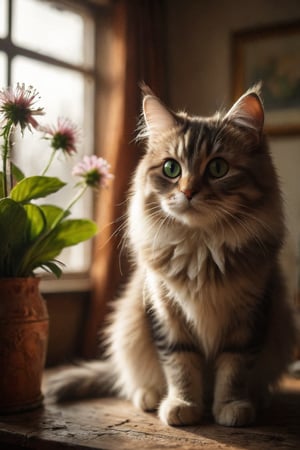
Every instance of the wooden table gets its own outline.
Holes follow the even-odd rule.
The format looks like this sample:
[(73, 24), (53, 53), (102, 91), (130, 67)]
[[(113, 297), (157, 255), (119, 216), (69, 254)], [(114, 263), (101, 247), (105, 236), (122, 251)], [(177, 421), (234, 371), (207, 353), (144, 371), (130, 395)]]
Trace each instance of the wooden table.
[(290, 449), (300, 449), (300, 381), (288, 377), (283, 383), (280, 391), (273, 399), (271, 407), (260, 416), (257, 425), (246, 428), (228, 428), (215, 425), (208, 416), (202, 425), (178, 428), (164, 426), (154, 414), (147, 414), (138, 410), (127, 401), (111, 398), (92, 400), (88, 400), (60, 405), (52, 404), (46, 397), (44, 407), (34, 411), (10, 416), (0, 416), (0, 450), (14, 450), (22, 448), (42, 450), (79, 449), (135, 450), (148, 449), (156, 450), (161, 449), (178, 449), (189, 450), (202, 448), (206, 450), (225, 449), (285, 450)]

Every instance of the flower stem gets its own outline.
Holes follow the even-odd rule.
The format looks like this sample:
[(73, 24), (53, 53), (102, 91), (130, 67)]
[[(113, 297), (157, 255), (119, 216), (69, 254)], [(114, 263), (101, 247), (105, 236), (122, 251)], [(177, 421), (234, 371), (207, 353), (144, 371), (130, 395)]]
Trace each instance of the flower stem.
[(46, 174), (52, 163), (53, 162), (56, 151), (56, 150), (55, 148), (52, 152), (48, 162), (46, 166), (41, 174), (41, 176), (44, 176)]
[(2, 134), (4, 142), (3, 145), (3, 154), (2, 158), (3, 166), (3, 193), (4, 197), (7, 197), (12, 186), (11, 185), (11, 181), (10, 158), (10, 138), (13, 126), (13, 125), (12, 121), (9, 121), (6, 126), (5, 126)]
[(70, 202), (66, 209), (66, 211), (70, 210), (73, 206), (83, 195), (87, 189), (88, 187), (85, 183), (83, 187), (77, 194), (76, 194)]
[(66, 214), (73, 206), (83, 195), (87, 189), (87, 187), (89, 186), (85, 185), (84, 186), (73, 198), (65, 209), (61, 212), (53, 223), (51, 227), (51, 229), (55, 228), (61, 221), (65, 216)]

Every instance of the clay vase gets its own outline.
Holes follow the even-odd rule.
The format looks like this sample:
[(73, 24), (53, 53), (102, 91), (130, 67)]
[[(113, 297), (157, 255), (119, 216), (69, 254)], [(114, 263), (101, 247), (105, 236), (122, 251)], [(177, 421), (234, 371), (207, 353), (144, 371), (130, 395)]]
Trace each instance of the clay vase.
[(14, 413), (29, 410), (42, 405), (43, 397), (41, 391), (41, 384), (47, 349), (48, 333), (48, 316), (46, 304), (39, 291), (39, 278), (0, 278), (0, 414)]

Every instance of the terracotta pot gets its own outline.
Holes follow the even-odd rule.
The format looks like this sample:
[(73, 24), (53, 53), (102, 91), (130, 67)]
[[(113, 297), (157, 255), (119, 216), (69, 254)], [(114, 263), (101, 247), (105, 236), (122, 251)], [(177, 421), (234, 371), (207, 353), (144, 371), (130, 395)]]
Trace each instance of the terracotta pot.
[(41, 391), (41, 384), (47, 348), (48, 332), (48, 317), (46, 304), (39, 291), (39, 278), (12, 278), (0, 279), (0, 397), (0, 414), (16, 412), (32, 409), (41, 405), (43, 399)]

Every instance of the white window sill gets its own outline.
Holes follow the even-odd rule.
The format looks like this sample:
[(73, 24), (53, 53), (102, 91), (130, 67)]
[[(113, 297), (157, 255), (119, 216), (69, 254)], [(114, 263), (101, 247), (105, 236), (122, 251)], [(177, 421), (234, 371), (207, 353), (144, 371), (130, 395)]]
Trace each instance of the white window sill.
[(73, 274), (69, 276), (67, 275), (60, 279), (41, 279), (40, 286), (41, 293), (70, 292), (76, 292), (89, 291), (91, 287), (91, 280), (86, 276)]

